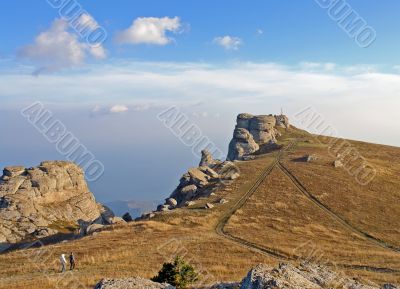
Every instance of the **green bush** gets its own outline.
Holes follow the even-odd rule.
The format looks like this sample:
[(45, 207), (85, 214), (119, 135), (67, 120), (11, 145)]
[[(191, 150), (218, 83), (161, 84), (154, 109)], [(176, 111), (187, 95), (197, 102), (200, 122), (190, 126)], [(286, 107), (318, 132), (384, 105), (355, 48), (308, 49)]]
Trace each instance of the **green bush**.
[(180, 256), (177, 256), (172, 263), (164, 263), (161, 270), (158, 273), (158, 275), (152, 278), (152, 281), (160, 283), (167, 283), (174, 286), (178, 289), (187, 289), (189, 285), (197, 281), (198, 279), (198, 274), (195, 270), (191, 265), (186, 263)]

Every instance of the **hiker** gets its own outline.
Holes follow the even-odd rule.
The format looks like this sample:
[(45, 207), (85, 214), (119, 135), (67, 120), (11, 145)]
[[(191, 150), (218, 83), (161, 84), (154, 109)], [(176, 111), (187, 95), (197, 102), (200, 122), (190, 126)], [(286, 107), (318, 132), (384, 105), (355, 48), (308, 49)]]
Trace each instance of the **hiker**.
[(67, 263), (65, 256), (65, 254), (61, 254), (60, 258), (61, 266), (61, 273), (65, 272), (66, 270), (66, 261)]
[(71, 252), (69, 256), (70, 268), (71, 271), (75, 269), (75, 257), (73, 253)]

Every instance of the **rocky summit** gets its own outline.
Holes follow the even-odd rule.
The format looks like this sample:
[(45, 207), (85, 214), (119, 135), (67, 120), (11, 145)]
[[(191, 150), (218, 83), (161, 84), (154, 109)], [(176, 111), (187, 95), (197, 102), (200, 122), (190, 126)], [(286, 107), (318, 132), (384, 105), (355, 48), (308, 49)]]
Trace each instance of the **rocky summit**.
[(289, 119), (284, 115), (256, 115), (256, 116), (246, 113), (242, 113), (237, 116), (237, 121), (233, 135), (233, 137), (229, 145), (229, 150), (227, 158), (229, 160), (242, 160), (247, 156), (259, 151), (262, 146), (271, 145), (276, 144), (276, 137), (280, 135), (279, 131), (277, 129), (278, 127), (285, 128), (289, 128)]
[(0, 243), (3, 247), (17, 242), (42, 238), (62, 232), (69, 231), (79, 228), (79, 224), (89, 224), (94, 221), (103, 222), (103, 218), (113, 219), (113, 214), (108, 209), (96, 202), (86, 183), (83, 170), (74, 163), (63, 161), (46, 161), (35, 167), (27, 169), (21, 166), (6, 167), (0, 180)]

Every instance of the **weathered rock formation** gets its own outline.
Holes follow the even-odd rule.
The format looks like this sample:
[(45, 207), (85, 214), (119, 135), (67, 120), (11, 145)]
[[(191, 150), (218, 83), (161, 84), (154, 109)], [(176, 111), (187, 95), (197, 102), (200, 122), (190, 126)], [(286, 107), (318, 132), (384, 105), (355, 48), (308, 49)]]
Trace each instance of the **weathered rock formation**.
[(260, 148), (260, 146), (276, 143), (276, 138), (279, 134), (277, 127), (289, 128), (289, 119), (284, 115), (262, 115), (254, 116), (250, 114), (244, 113), (237, 116), (237, 123), (233, 135), (233, 137), (229, 145), (229, 150), (227, 158), (229, 160), (242, 160), (247, 156), (257, 152)]
[(126, 279), (104, 279), (97, 284), (94, 288), (95, 289), (145, 289), (143, 288), (150, 289), (175, 289), (175, 287), (165, 283), (162, 284), (150, 281), (151, 280), (140, 278), (128, 278)]
[(161, 212), (166, 212), (181, 207), (189, 207), (195, 205), (195, 200), (199, 199), (199, 198), (212, 196), (218, 186), (231, 182), (240, 176), (240, 173), (235, 164), (229, 161), (224, 161), (213, 159), (212, 155), (207, 150), (203, 150), (201, 160), (198, 168), (190, 168), (180, 179), (179, 184), (175, 190), (171, 193), (170, 197), (165, 200), (165, 203), (158, 206), (156, 212), (148, 213), (144, 214), (136, 220), (150, 219), (155, 216), (154, 213)]
[(37, 167), (27, 169), (20, 166), (6, 167), (0, 180), (0, 243), (4, 246), (22, 241), (40, 238), (55, 234), (60, 231), (78, 229), (80, 223), (90, 224), (93, 220), (99, 223), (113, 223), (114, 214), (106, 208), (96, 202), (86, 183), (82, 169), (73, 163), (62, 161), (47, 161), (42, 163)]
[[(211, 195), (216, 187), (222, 182), (234, 180), (239, 177), (239, 172), (236, 166), (231, 162), (227, 161), (223, 162), (219, 160), (214, 160), (208, 151), (204, 150), (202, 153), (202, 157), (199, 167), (189, 169), (181, 178), (178, 186), (171, 195), (166, 204), (169, 205), (169, 209), (187, 204), (201, 197), (207, 197)], [(175, 206), (171, 201), (171, 198), (177, 201)]]
[(296, 267), (289, 264), (280, 264), (278, 268), (274, 268), (261, 264), (253, 268), (243, 280), (240, 289), (254, 289), (275, 288), (298, 289), (302, 289), (306, 288), (313, 289), (329, 288), (358, 289), (379, 289), (379, 286), (377, 287), (366, 285), (345, 276), (341, 276), (338, 272), (334, 272), (323, 266), (306, 263)]

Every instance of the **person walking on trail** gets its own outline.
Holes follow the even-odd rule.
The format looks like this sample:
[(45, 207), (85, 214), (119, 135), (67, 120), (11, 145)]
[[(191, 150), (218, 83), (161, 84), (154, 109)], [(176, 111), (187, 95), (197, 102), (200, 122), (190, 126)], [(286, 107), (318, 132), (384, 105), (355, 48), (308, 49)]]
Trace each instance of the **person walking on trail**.
[(70, 268), (71, 271), (75, 269), (75, 257), (73, 253), (71, 252), (69, 256)]
[(61, 254), (60, 258), (61, 268), (61, 273), (65, 272), (66, 270), (66, 266), (67, 260), (66, 262), (65, 254)]

